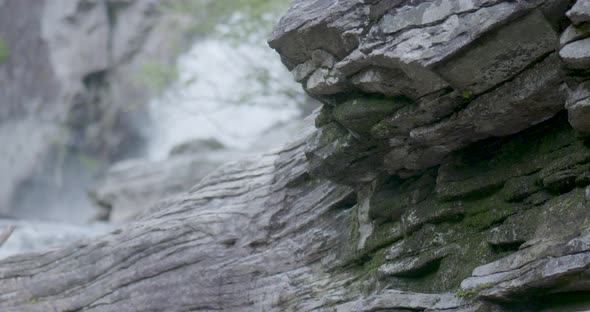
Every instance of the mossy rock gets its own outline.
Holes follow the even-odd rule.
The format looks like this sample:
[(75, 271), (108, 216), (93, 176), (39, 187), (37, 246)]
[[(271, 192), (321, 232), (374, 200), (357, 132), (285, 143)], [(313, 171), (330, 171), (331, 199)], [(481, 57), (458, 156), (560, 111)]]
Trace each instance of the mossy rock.
[(369, 133), (372, 127), (377, 123), (400, 108), (411, 103), (408, 99), (402, 97), (386, 98), (362, 97), (347, 101), (335, 107), (333, 111), (334, 119), (347, 128), (360, 133)]
[(379, 161), (382, 157), (376, 145), (372, 142), (364, 140), (359, 140), (345, 128), (335, 122), (331, 122), (317, 130), (307, 139), (305, 152), (306, 156), (309, 161), (309, 173), (313, 176), (326, 178), (338, 183), (354, 186), (372, 181), (379, 175), (381, 169)]
[(503, 188), (501, 192), (503, 197), (505, 201), (512, 202), (520, 201), (537, 192), (542, 189), (542, 185), (538, 184), (538, 179), (536, 175), (529, 175), (525, 176), (517, 177), (511, 179), (507, 181)]
[(398, 221), (409, 206), (418, 204), (427, 198), (433, 192), (435, 184), (435, 177), (429, 174), (425, 174), (417, 178), (412, 178), (405, 181), (395, 177), (378, 187), (371, 197), (369, 214), (372, 219), (387, 221)]
[[(584, 167), (574, 167), (588, 160), (590, 151), (576, 137), (575, 133), (567, 122), (566, 116), (559, 116), (550, 121), (518, 134), (502, 138), (492, 138), (475, 143), (453, 154), (440, 168), (437, 183), (437, 190), (438, 198), (442, 200), (454, 200), (469, 197), (484, 197), (503, 188), (503, 192), (507, 201), (518, 201), (538, 191), (539, 186), (560, 190), (563, 184), (570, 185), (564, 191), (569, 191), (576, 183), (576, 177), (585, 171)], [(549, 177), (545, 184), (539, 181)]]
[(334, 121), (333, 119), (332, 112), (333, 108), (331, 106), (327, 105), (323, 105), (320, 111), (316, 117), (315, 120), (315, 124), (316, 128), (320, 128)]
[(7, 60), (11, 53), (8, 44), (5, 39), (1, 36), (0, 37), (0, 63), (2, 63)]

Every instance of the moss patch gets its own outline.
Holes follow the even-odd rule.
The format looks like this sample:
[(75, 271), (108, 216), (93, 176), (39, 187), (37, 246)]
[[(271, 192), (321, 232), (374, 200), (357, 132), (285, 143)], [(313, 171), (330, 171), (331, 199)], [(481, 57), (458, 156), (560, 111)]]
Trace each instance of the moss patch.
[(10, 56), (11, 52), (9, 48), (8, 44), (5, 39), (1, 36), (0, 37), (0, 63), (1, 63), (5, 62), (8, 58)]
[(347, 101), (337, 106), (333, 111), (333, 116), (337, 121), (348, 129), (362, 133), (369, 133), (372, 127), (378, 122), (401, 107), (409, 104), (409, 100), (401, 97), (395, 98), (359, 98)]
[(456, 296), (461, 298), (466, 297), (471, 297), (476, 294), (483, 290), (491, 287), (495, 285), (494, 283), (485, 283), (483, 284), (479, 284), (474, 287), (466, 289), (462, 289), (456, 292)]

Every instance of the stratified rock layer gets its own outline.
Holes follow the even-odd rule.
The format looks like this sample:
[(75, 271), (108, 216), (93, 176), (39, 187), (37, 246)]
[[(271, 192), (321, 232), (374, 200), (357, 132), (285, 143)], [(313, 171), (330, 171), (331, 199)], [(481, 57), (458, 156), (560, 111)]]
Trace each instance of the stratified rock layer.
[(5, 311), (83, 310), (88, 311), (336, 311), (340, 312), (415, 311), (577, 311), (590, 309), (590, 146), (586, 134), (587, 69), (567, 58), (567, 46), (584, 40), (583, 4), (572, 7), (570, 1), (443, 1), (296, 0), (270, 40), (308, 92), (326, 103), (314, 117), (317, 129), (306, 128), (298, 139), (277, 152), (223, 166), (186, 193), (161, 202), (137, 220), (105, 236), (76, 243), (58, 250), (17, 256), (0, 261), (0, 307)]
[[(388, 97), (404, 97), (410, 100), (401, 105), (390, 99), (392, 111), (381, 116), (370, 133), (351, 124), (356, 116), (346, 116), (335, 119), (364, 141), (377, 139), (384, 166), (379, 167), (392, 174), (411, 175), (438, 164), (451, 152), (478, 140), (516, 133), (553, 116), (564, 107), (566, 93), (561, 59), (557, 55), (560, 26), (553, 17), (565, 14), (568, 1), (482, 1), (296, 1), (274, 32), (269, 44), (278, 51), (309, 93), (334, 107), (335, 114), (352, 98), (361, 98), (378, 94)], [(584, 66), (584, 61), (579, 57), (572, 61), (577, 67)], [(316, 70), (311, 76), (301, 74), (302, 67), (311, 74), (315, 65)], [(570, 48), (571, 43), (561, 50), (562, 58)], [(321, 157), (316, 157), (317, 167), (322, 167)], [(363, 105), (368, 114), (373, 105)], [(344, 170), (340, 175), (354, 175)], [(362, 107), (355, 110), (362, 116)], [(353, 176), (344, 180), (359, 180)]]

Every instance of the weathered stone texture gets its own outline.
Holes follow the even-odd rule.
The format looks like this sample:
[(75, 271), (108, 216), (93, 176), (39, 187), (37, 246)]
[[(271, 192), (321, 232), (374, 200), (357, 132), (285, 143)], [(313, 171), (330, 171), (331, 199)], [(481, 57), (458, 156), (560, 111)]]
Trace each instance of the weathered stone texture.
[(9, 311), (83, 310), (96, 311), (146, 310), (237, 311), (448, 311), (576, 311), (589, 309), (590, 225), (590, 146), (587, 137), (588, 72), (567, 58), (568, 46), (585, 41), (579, 12), (585, 3), (570, 6), (570, 1), (442, 1), (296, 0), (276, 29), (270, 42), (308, 92), (326, 103), (314, 118), (317, 129), (307, 128), (298, 139), (280, 151), (223, 166), (188, 192), (162, 201), (137, 220), (107, 235), (48, 252), (16, 256), (0, 262), (0, 308)]
[[(439, 164), (451, 152), (477, 140), (516, 133), (551, 117), (564, 108), (565, 88), (561, 86), (565, 78), (561, 58), (567, 60), (567, 51), (580, 42), (566, 43), (558, 58), (555, 53), (559, 43), (559, 26), (555, 21), (554, 15), (564, 15), (567, 1), (483, 1), (349, 1), (345, 3), (309, 1), (296, 1), (274, 32), (269, 44), (279, 52), (309, 93), (335, 107), (335, 113), (346, 108), (348, 99), (356, 94), (379, 94), (389, 97), (404, 97), (412, 101), (380, 117), (370, 134), (336, 118), (343, 126), (360, 135), (361, 141), (378, 139), (386, 172), (407, 176)], [(341, 42), (337, 50), (332, 45), (335, 41), (317, 37), (312, 34), (327, 30), (341, 34), (339, 39), (352, 38), (347, 46)], [(329, 61), (319, 65), (317, 51), (323, 51)], [(311, 73), (314, 65), (317, 69), (307, 81), (299, 68)], [(576, 55), (572, 61), (579, 68), (585, 62)], [(355, 21), (346, 24), (339, 21)], [(371, 111), (372, 105), (365, 105)]]

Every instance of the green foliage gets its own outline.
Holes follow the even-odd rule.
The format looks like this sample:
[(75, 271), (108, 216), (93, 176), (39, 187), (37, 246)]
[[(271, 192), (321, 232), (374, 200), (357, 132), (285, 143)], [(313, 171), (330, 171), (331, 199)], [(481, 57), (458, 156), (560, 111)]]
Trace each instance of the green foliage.
[[(291, 80), (290, 75), (281, 76), (259, 55), (254, 56), (249, 52), (253, 49), (267, 49), (266, 40), (273, 25), (289, 6), (291, 0), (163, 0), (158, 9), (165, 14), (181, 17), (183, 27), (178, 29), (185, 39), (199, 40), (208, 39), (230, 44), (232, 50), (230, 58), (246, 64), (245, 72), (236, 72), (245, 87), (229, 92), (212, 87), (206, 96), (218, 102), (233, 105), (259, 105), (276, 107), (293, 104), (302, 106), (306, 103), (299, 86)], [(180, 79), (179, 69), (173, 64), (160, 61), (154, 59), (142, 64), (137, 71), (135, 81), (156, 93), (162, 93), (170, 86), (179, 91), (196, 83), (207, 83), (207, 76), (186, 79), (184, 70)], [(279, 95), (291, 100), (283, 102), (271, 100)], [(133, 111), (138, 105), (132, 102), (126, 108)], [(184, 96), (181, 91), (177, 96)]]
[(246, 37), (254, 35), (265, 35), (269, 30), (278, 17), (280, 13), (285, 11), (290, 3), (290, 0), (166, 0), (161, 4), (160, 9), (186, 14), (190, 14), (193, 18), (194, 23), (186, 29), (187, 33), (193, 35), (208, 35), (213, 32), (228, 38), (243, 40)]
[(141, 64), (139, 69), (135, 77), (136, 81), (148, 88), (155, 91), (160, 92), (167, 86), (172, 82), (178, 79), (178, 72), (175, 66), (170, 64), (155, 60), (151, 60), (142, 64)]
[(461, 96), (465, 99), (470, 99), (473, 95), (474, 94), (470, 91), (468, 90), (464, 90), (461, 92)]
[(7, 43), (4, 39), (4, 38), (0, 36), (0, 63), (4, 62), (10, 55), (11, 53)]

